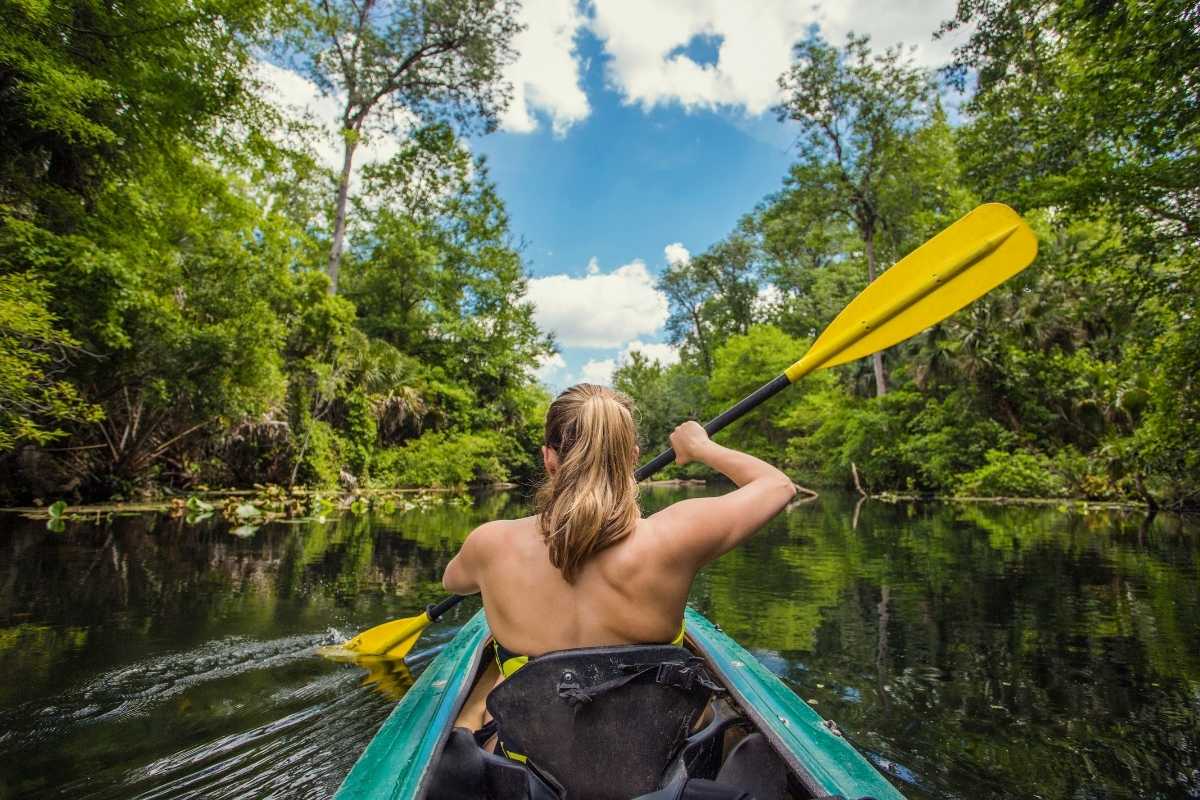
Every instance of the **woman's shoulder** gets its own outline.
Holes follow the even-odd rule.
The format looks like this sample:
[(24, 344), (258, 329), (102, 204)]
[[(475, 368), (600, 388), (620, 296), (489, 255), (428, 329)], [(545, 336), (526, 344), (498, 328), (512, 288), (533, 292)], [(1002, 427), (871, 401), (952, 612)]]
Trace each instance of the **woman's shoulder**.
[(468, 536), (467, 541), (474, 547), (485, 548), (502, 541), (511, 539), (512, 536), (531, 531), (536, 530), (537, 526), (536, 517), (531, 516), (515, 519), (503, 519), (493, 520), (483, 523), (474, 529)]

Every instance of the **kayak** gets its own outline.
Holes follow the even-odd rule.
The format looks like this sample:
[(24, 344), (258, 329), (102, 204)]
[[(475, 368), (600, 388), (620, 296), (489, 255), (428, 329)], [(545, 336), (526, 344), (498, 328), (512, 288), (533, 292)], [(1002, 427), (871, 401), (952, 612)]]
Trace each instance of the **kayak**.
[[(554, 725), (553, 719), (598, 720), (592, 700), (612, 688), (640, 681), (651, 689), (669, 673), (676, 686), (704, 684), (708, 721), (688, 719), (659, 785), (626, 797), (726, 797), (711, 787), (740, 788), (728, 797), (767, 799), (832, 797), (904, 800), (901, 794), (844, 738), (835, 723), (824, 720), (764, 665), (697, 611), (687, 608), (685, 619), (688, 664), (618, 665), (622, 671), (596, 677), (596, 686), (586, 686), (591, 667), (557, 669), (551, 658), (585, 651), (565, 651), (535, 659), (490, 694), (487, 704), (500, 723), (513, 703), (512, 692), (493, 709), (493, 697), (547, 658), (545, 671), (558, 669), (557, 695), (573, 707), (558, 713), (554, 698), (534, 708), (539, 722)], [(471, 737), (454, 725), (476, 682), (493, 660), (489, 628), (481, 610), (462, 628), (409, 689), (361, 755), (337, 792), (337, 800), (421, 798), (425, 800), (463, 796), (447, 785), (461, 782), (458, 772), (489, 769), (541, 772), (532, 764), (521, 764), (522, 756), (479, 755)], [(606, 737), (617, 748), (639, 749), (630, 726), (653, 727), (652, 719), (636, 719), (637, 711), (653, 705), (638, 699), (624, 709), (623, 729), (580, 730), (556, 737), (564, 747), (591, 737), (588, 754), (603, 753)], [(543, 775), (555, 794), (517, 793), (522, 797), (618, 797), (595, 783), (569, 789)], [(613, 783), (635, 771), (638, 753), (629, 752), (621, 764), (603, 765)], [(494, 793), (498, 778), (491, 774), (472, 785), (494, 787), (476, 796), (507, 800)], [(700, 771), (693, 784), (707, 786), (710, 794), (688, 794), (682, 790), (690, 774)], [(528, 785), (546, 785), (532, 777)]]

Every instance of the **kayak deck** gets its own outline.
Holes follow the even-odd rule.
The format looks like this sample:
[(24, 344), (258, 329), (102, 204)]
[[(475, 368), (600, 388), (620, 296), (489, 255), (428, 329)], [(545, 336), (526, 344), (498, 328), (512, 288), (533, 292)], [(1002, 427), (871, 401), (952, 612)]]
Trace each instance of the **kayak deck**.
[[(870, 797), (879, 800), (902, 800), (902, 795), (858, 752), (840, 734), (835, 725), (828, 723), (760, 662), (698, 612), (688, 608), (685, 619), (689, 649), (704, 657), (713, 676), (729, 691), (729, 699), (765, 738), (805, 791), (795, 797), (814, 796)], [(401, 700), (360, 757), (338, 791), (336, 798), (392, 799), (427, 797), (433, 764), (490, 653), (490, 635), (483, 612), (478, 612), (457, 634)]]

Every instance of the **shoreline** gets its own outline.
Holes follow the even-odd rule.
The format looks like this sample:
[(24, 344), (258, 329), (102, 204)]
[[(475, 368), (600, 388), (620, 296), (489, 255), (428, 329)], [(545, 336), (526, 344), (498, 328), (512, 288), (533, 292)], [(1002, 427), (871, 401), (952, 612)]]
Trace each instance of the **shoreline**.
[[(876, 494), (862, 494), (859, 501), (873, 500), (889, 504), (934, 502), (945, 503), (1056, 507), (1064, 511), (1137, 511), (1145, 513), (1160, 511), (1181, 514), (1196, 513), (1193, 509), (1152, 509), (1147, 503), (1139, 501), (1089, 500), (1083, 498), (927, 495), (884, 491)], [(61, 509), (59, 515), (135, 514), (177, 511), (181, 503), (192, 497), (207, 501), (217, 501), (235, 498), (269, 498), (264, 489), (229, 489), (172, 495), (153, 500), (115, 501), (69, 505)], [(508, 491), (521, 488), (520, 484), (500, 482), (462, 487), (411, 487), (349, 491), (297, 488), (287, 493), (292, 498), (325, 498), (347, 506), (357, 500), (409, 496), (458, 494), (475, 491)], [(642, 481), (639, 485), (648, 488), (684, 488), (710, 485), (710, 480), (689, 478)], [(52, 517), (50, 505), (34, 506), (0, 507), (0, 513), (11, 513), (34, 519), (48, 519)]]

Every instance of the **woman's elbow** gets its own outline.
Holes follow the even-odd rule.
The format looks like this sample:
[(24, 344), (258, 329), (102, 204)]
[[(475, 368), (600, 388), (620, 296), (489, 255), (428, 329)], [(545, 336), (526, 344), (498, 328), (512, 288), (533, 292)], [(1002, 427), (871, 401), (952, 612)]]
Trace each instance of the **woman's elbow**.
[(794, 498), (797, 493), (797, 488), (794, 482), (780, 471), (776, 482), (777, 486), (776, 490), (780, 499), (780, 507), (786, 506)]
[(464, 595), (472, 594), (478, 591), (478, 588), (473, 586), (473, 582), (464, 574), (460, 565), (453, 561), (445, 569), (442, 580), (442, 585), (445, 590), (453, 594)]

